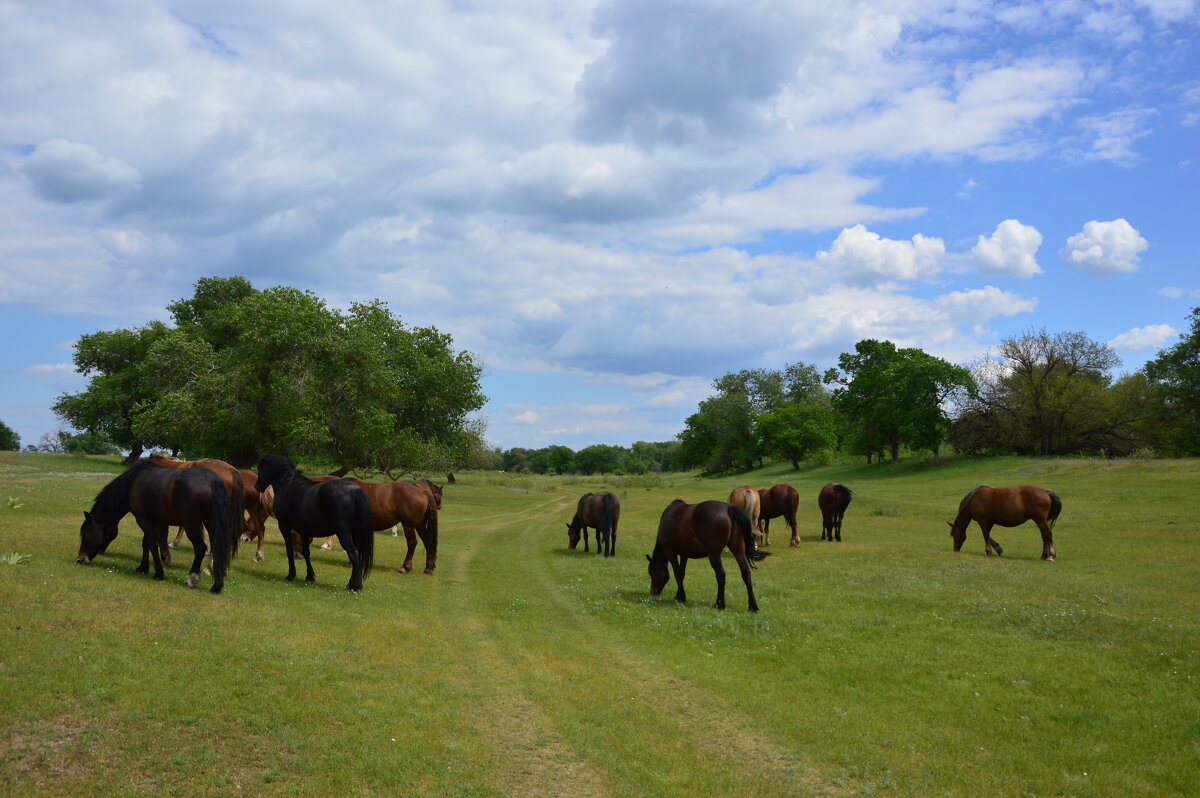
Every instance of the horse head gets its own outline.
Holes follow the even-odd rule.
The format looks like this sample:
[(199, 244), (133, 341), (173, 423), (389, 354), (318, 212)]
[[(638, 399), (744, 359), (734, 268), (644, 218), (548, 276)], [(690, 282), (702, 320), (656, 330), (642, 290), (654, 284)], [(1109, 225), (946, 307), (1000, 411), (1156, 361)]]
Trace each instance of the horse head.
[(100, 554), (104, 553), (108, 546), (117, 535), (118, 527), (117, 523), (102, 523), (91, 513), (84, 511), (84, 519), (80, 528), (80, 546), (77, 558), (77, 563), (88, 565)]
[(954, 551), (956, 552), (960, 550), (965, 540), (966, 536), (965, 528), (961, 529), (955, 525), (955, 523), (947, 521), (947, 523), (950, 528), (950, 534), (954, 543)]
[(650, 579), (650, 595), (659, 596), (669, 581), (669, 571), (667, 559), (658, 546), (656, 546), (654, 553), (646, 556), (648, 563), (648, 572)]
[(577, 513), (570, 523), (565, 524), (568, 530), (569, 548), (575, 549), (581, 537), (582, 521)]

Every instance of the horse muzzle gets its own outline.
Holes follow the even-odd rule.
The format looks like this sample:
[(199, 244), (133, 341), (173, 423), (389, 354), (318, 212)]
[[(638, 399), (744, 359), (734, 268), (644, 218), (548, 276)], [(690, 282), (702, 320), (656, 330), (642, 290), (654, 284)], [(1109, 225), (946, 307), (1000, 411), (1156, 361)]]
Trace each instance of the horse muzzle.
[(80, 553), (77, 557), (76, 562), (79, 564), (90, 565), (93, 559), (84, 553)]

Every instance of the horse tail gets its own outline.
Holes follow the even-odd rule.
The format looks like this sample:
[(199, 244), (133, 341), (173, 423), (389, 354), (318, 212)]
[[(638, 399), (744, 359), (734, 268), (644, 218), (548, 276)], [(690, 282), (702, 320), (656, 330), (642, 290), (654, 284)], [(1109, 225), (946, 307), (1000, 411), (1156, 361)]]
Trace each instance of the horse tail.
[(760, 551), (756, 546), (749, 516), (740, 508), (730, 505), (727, 510), (728, 516), (736, 531), (740, 532), (745, 543), (746, 554), (751, 566), (756, 567), (754, 563), (768, 557), (769, 553)]
[(212, 495), (207, 523), (212, 560), (212, 573), (214, 580), (214, 588), (222, 584), (229, 567), (231, 553), (238, 535), (233, 532), (232, 516), (232, 507), (234, 503), (223, 480), (216, 478), (212, 484)]
[(1051, 502), (1051, 508), (1047, 518), (1047, 521), (1050, 528), (1053, 529), (1054, 524), (1060, 513), (1062, 508), (1062, 503), (1060, 498), (1057, 494), (1047, 488), (1045, 492), (1049, 495)]
[(424, 521), (425, 527), (425, 537), (424, 542), (426, 547), (427, 557), (431, 556), (436, 559), (438, 544), (438, 512), (435, 498), (431, 494), (427, 498), (427, 507)]
[(604, 531), (607, 535), (612, 533), (614, 521), (614, 506), (615, 498), (612, 493), (605, 493), (603, 500), (604, 513), (603, 516)]
[(852, 500), (853, 496), (853, 491), (841, 483), (837, 483), (834, 487), (834, 491), (838, 496), (838, 501), (836, 505), (835, 510), (840, 514), (845, 512)]
[(351, 536), (354, 544), (359, 554), (363, 579), (371, 572), (373, 560), (374, 534), (370, 506), (365, 490), (356, 486), (353, 495), (353, 514), (351, 524)]
[(234, 485), (229, 497), (229, 514), (231, 526), (230, 558), (237, 556), (239, 540), (244, 527), (245, 503), (245, 485), (240, 473), (235, 469), (232, 473)]

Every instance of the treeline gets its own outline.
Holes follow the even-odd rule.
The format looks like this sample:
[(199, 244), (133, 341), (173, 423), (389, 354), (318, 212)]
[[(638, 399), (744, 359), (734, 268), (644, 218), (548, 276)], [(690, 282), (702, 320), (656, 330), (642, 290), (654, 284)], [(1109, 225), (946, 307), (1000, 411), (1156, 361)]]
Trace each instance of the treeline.
[(788, 460), (796, 468), (802, 460), (836, 452), (873, 459), (898, 458), (901, 451), (929, 452), (936, 459), (945, 448), (965, 454), (1080, 455), (1115, 457), (1143, 454), (1192, 456), (1200, 454), (1200, 307), (1190, 314), (1190, 330), (1140, 371), (1113, 377), (1120, 360), (1112, 349), (1080, 332), (1050, 333), (1041, 329), (1003, 340), (997, 350), (968, 367), (954, 365), (914, 348), (901, 349), (887, 341), (865, 340), (839, 358), (837, 367), (821, 375), (814, 366), (800, 363), (778, 370), (744, 370), (724, 375), (714, 382), (715, 393), (688, 418), (670, 467), (699, 470), (712, 474), (751, 469), (768, 458)]
[(566, 446), (556, 445), (535, 449), (517, 447), (496, 453), (491, 467), (509, 472), (545, 474), (576, 474), (587, 475), (607, 473), (618, 474), (644, 474), (650, 472), (665, 472), (673, 469), (675, 454), (679, 448), (678, 441), (664, 442), (636, 442), (630, 447), (600, 444), (587, 447), (576, 452)]
[(358, 469), (390, 474), (445, 471), (478, 455), (485, 447), (482, 423), (469, 416), (486, 402), (479, 384), (481, 367), (470, 353), (454, 351), (452, 339), (432, 327), (407, 327), (380, 302), (353, 303), (346, 311), (331, 308), (315, 294), (284, 286), (257, 290), (243, 277), (198, 280), (194, 296), (168, 305), (173, 326), (156, 321), (139, 328), (104, 331), (82, 336), (75, 344), (74, 363), (90, 379), (86, 391), (60, 396), (52, 409), (75, 428), (104, 438), (136, 458), (153, 447), (190, 456), (216, 457), (247, 468), (263, 453), (284, 452), (343, 470)]

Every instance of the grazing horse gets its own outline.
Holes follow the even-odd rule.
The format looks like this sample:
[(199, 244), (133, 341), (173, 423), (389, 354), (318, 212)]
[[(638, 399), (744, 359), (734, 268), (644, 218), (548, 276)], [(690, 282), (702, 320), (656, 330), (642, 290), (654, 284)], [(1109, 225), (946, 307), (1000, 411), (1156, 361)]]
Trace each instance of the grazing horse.
[(362, 590), (364, 576), (369, 574), (372, 566), (374, 534), (371, 528), (370, 505), (364, 490), (350, 481), (342, 480), (323, 482), (311, 480), (300, 473), (288, 457), (277, 455), (264, 455), (258, 462), (258, 478), (255, 487), (261, 494), (268, 486), (274, 488), (273, 508), (288, 556), (289, 572), (286, 579), (292, 582), (296, 574), (292, 534), (300, 534), (303, 556), (307, 567), (306, 582), (315, 580), (310, 554), (311, 543), (314, 536), (327, 534), (332, 528), (350, 560), (352, 572), (347, 588), (353, 591)]
[(254, 487), (258, 476), (252, 471), (245, 469), (238, 469), (245, 485), (246, 507), (246, 519), (243, 526), (241, 537), (242, 542), (257, 541), (256, 552), (254, 558), (254, 562), (262, 562), (264, 558), (263, 550), (265, 538), (265, 523), (267, 518), (271, 513), (270, 504), (266, 496), (266, 492), (260, 494)]
[(1041, 531), (1043, 543), (1042, 560), (1054, 561), (1056, 557), (1052, 534), (1054, 524), (1062, 509), (1062, 501), (1053, 491), (1036, 486), (1024, 486), (1005, 488), (995, 488), (984, 485), (971, 491), (962, 499), (956, 519), (950, 526), (955, 552), (959, 551), (966, 537), (966, 530), (972, 520), (978, 523), (985, 541), (985, 555), (990, 555), (993, 547), (997, 555), (1002, 555), (1002, 547), (989, 535), (993, 525), (1016, 527), (1032, 519)]
[(795, 488), (787, 484), (779, 484), (767, 489), (758, 490), (760, 501), (760, 522), (762, 526), (764, 545), (769, 545), (769, 527), (770, 519), (782, 516), (791, 529), (792, 535), (790, 545), (794, 547), (800, 545), (796, 518), (796, 514), (799, 503), (799, 494)]
[(727, 547), (735, 558), (748, 591), (749, 611), (757, 611), (758, 607), (753, 590), (750, 569), (753, 562), (769, 556), (755, 548), (749, 517), (740, 509), (719, 501), (706, 501), (692, 506), (678, 499), (667, 506), (661, 517), (653, 553), (647, 556), (652, 595), (660, 595), (669, 580), (668, 563), (677, 583), (676, 602), (686, 602), (684, 583), (687, 560), (707, 557), (715, 574), (718, 588), (715, 608), (725, 609), (725, 572), (722, 562), (722, 552)]
[(841, 543), (841, 533), (843, 517), (845, 512), (852, 500), (853, 492), (847, 487), (839, 483), (827, 483), (820, 491), (818, 497), (818, 503), (823, 519), (823, 527), (821, 540), (833, 541), (836, 533), (836, 540)]
[(757, 545), (762, 545), (762, 534), (759, 529), (760, 515), (760, 500), (758, 491), (748, 486), (740, 486), (733, 489), (728, 500), (729, 505), (742, 509), (749, 516)]
[(614, 556), (616, 552), (616, 542), (620, 511), (620, 503), (618, 498), (610, 492), (585, 493), (578, 501), (577, 508), (571, 522), (566, 524), (568, 529), (569, 549), (576, 549), (581, 533), (585, 544), (585, 552), (589, 551), (588, 542), (588, 527), (596, 528), (597, 552), (607, 556)]
[(119, 520), (131, 511), (143, 533), (141, 562), (136, 572), (149, 573), (149, 558), (153, 554), (156, 580), (164, 579), (163, 562), (159, 552), (166, 547), (168, 525), (182, 525), (196, 552), (186, 583), (192, 588), (200, 581), (200, 567), (207, 549), (204, 537), (205, 527), (212, 546), (213, 594), (221, 592), (231, 556), (237, 546), (236, 531), (242, 515), (242, 493), (238, 490), (231, 495), (220, 477), (206, 469), (182, 470), (164, 467), (146, 459), (136, 463), (104, 487), (96, 497), (91, 512), (85, 512), (80, 531), (80, 545), (77, 562), (89, 565), (117, 537)]

